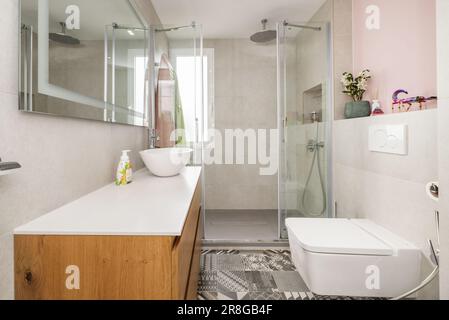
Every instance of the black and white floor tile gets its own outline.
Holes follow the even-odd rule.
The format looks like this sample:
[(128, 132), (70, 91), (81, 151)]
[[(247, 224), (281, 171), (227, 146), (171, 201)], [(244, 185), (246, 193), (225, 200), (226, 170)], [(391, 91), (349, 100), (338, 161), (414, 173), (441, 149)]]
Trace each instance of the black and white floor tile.
[(291, 259), (290, 252), (282, 250), (249, 251), (227, 250), (203, 250), (201, 258), (201, 274), (199, 286), (199, 300), (206, 300), (360, 300), (360, 298), (316, 296), (310, 291), (297, 271)]

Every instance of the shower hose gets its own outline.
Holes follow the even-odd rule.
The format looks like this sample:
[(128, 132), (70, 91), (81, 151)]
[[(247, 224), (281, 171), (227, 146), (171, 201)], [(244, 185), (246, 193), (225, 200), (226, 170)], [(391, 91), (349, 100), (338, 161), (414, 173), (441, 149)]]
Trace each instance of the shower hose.
[(434, 269), (426, 279), (417, 287), (395, 298), (390, 300), (401, 300), (405, 299), (421, 290), (429, 285), (435, 278), (439, 273), (439, 256), (438, 256), (440, 245), (439, 224), (439, 212), (435, 210), (436, 230), (438, 249), (435, 249), (431, 240), (428, 240), (435, 265), (436, 265)]
[[(316, 122), (316, 138), (315, 142), (313, 158), (308, 176), (302, 197), (302, 205), (304, 209), (308, 214), (308, 216), (315, 217), (319, 217), (323, 215), (327, 208), (326, 201), (327, 203), (326, 190), (322, 170), (321, 165), (320, 154), (319, 133), (319, 122)], [(312, 210), (308, 211), (306, 204), (306, 196), (312, 179), (313, 171), (315, 164), (317, 165), (323, 202), (322, 203), (322, 210), (318, 212), (313, 212)]]

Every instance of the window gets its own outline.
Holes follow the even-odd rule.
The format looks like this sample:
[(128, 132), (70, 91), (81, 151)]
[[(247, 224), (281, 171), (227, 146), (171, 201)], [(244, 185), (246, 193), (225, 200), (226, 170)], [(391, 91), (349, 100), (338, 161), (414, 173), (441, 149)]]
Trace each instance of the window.
[[(146, 83), (146, 70), (148, 59), (147, 57), (137, 56), (134, 60), (134, 110), (142, 114), (145, 114), (145, 105), (146, 93), (145, 89)], [(135, 119), (134, 122), (139, 122), (139, 119)]]
[[(205, 49), (203, 57), (203, 69), (201, 65), (201, 58), (193, 56), (192, 50), (184, 49), (174, 49), (170, 51), (170, 56), (177, 75), (179, 85), (179, 89), (185, 120), (186, 137), (188, 142), (209, 142), (209, 137), (208, 130), (214, 126), (214, 53), (213, 49)], [(201, 77), (201, 70), (204, 71)]]

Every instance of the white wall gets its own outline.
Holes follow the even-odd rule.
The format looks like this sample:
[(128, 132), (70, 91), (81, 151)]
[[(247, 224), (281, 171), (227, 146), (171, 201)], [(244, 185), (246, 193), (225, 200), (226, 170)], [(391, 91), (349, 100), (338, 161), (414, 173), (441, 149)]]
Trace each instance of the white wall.
[[(376, 99), (380, 101), (386, 113), (392, 113), (390, 106), (393, 92), (401, 88), (407, 90), (411, 96), (421, 95), (428, 97), (436, 95), (436, 47), (435, 0), (353, 0), (353, 46), (354, 66), (353, 71), (357, 73), (367, 68), (371, 70), (372, 74), (368, 89), (365, 95), (365, 99), (370, 101)], [(377, 6), (380, 11), (381, 21), (379, 30), (370, 30), (366, 29), (367, 7), (373, 5)], [(436, 103), (427, 103), (427, 108), (434, 108)], [(419, 45), (410, 47), (410, 43), (419, 43)]]
[[(334, 121), (335, 149), (335, 161), (334, 165), (335, 177), (335, 200), (338, 205), (338, 217), (367, 218), (381, 225), (416, 245), (423, 250), (424, 255), (428, 257), (430, 253), (427, 243), (427, 238), (436, 241), (435, 233), (434, 214), (437, 204), (428, 198), (425, 192), (425, 187), (428, 182), (438, 180), (438, 143), (437, 139), (438, 129), (438, 110), (432, 110), (426, 111), (349, 120)], [(408, 124), (409, 140), (409, 152), (407, 156), (403, 156), (370, 152), (368, 148), (368, 126), (380, 124)], [(429, 288), (423, 297), (437, 297), (437, 288)], [(430, 266), (425, 260), (423, 274), (429, 274)]]
[(440, 200), (441, 228), (441, 260), (440, 283), (440, 294), (442, 299), (449, 299), (449, 191), (449, 142), (448, 144), (449, 131), (449, 45), (447, 41), (449, 38), (449, 2), (446, 0), (437, 0), (437, 17), (438, 70), (439, 121), (439, 165), (441, 189)]
[[(13, 254), (12, 229), (23, 224), (105, 185), (113, 181), (115, 168), (120, 156), (120, 151), (124, 149), (140, 150), (146, 147), (146, 130), (141, 128), (108, 124), (97, 122), (53, 117), (22, 113), (18, 111), (18, 17), (19, 9), (17, 0), (2, 0), (2, 10), (0, 16), (0, 30), (2, 30), (2, 47), (0, 55), (0, 156), (6, 161), (19, 161), (24, 168), (17, 174), (0, 178), (0, 299), (13, 299)], [(143, 167), (135, 151), (132, 155), (136, 169)]]

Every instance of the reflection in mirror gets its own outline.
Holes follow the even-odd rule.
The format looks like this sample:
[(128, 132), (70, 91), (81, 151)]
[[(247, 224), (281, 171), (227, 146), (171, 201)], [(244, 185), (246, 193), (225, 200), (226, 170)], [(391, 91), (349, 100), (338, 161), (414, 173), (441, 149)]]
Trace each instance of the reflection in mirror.
[(208, 56), (204, 56), (203, 47), (202, 26), (195, 23), (189, 24), (153, 26), (156, 68), (154, 73), (155, 105), (152, 117), (152, 127), (155, 128), (154, 137), (156, 147), (186, 146), (193, 149), (192, 164), (202, 165), (203, 146), (210, 142), (208, 138), (208, 130), (214, 121), (209, 121), (215, 114), (210, 112), (213, 107), (213, 60)]
[(21, 18), (20, 109), (27, 111), (141, 126), (147, 125), (148, 91), (149, 80), (148, 59), (149, 33), (128, 0), (21, 0)]

